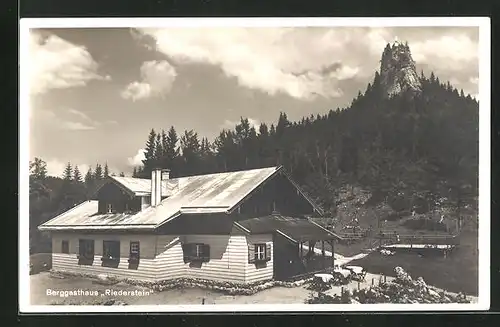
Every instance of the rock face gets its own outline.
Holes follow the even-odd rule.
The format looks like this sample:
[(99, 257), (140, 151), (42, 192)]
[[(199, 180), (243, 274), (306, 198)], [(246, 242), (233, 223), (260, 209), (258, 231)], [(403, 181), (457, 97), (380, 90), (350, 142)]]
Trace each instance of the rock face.
[(409, 91), (412, 95), (421, 92), (421, 84), (420, 79), (416, 71), (414, 59), (413, 61), (410, 50), (407, 43), (403, 44), (396, 41), (392, 45), (388, 44), (384, 50), (381, 61), (380, 73), (381, 83), (386, 94), (390, 97)]

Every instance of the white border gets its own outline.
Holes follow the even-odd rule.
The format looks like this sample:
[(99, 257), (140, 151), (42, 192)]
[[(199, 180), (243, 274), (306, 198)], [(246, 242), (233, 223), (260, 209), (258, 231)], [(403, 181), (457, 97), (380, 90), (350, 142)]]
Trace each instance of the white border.
[[(370, 18), (356, 17), (358, 18), (131, 18), (63, 18), (21, 19), (20, 26), (20, 159), (19, 167), (20, 172), (19, 221), (19, 309), (22, 313), (115, 312), (273, 312), (294, 312), (385, 311), (465, 311), (488, 310), (490, 305), (490, 151), (490, 107), (490, 59), (490, 19), (486, 17), (444, 17), (428, 18), (424, 17)], [(29, 261), (29, 181), (28, 177), (29, 147), (29, 107), (30, 103), (29, 90), (29, 28), (67, 28), (110, 27), (119, 28), (148, 27), (152, 28), (167, 27), (201, 27), (297, 27), (301, 26), (390, 27), (459, 26), (479, 27), (479, 95), (480, 103), (479, 130), (480, 138), (479, 161), (479, 187), (480, 191), (479, 204), (479, 282), (478, 303), (468, 304), (414, 304), (410, 307), (404, 304), (379, 304), (335, 305), (285, 304), (265, 305), (254, 304), (214, 305), (148, 305), (112, 306), (39, 306), (30, 304)]]

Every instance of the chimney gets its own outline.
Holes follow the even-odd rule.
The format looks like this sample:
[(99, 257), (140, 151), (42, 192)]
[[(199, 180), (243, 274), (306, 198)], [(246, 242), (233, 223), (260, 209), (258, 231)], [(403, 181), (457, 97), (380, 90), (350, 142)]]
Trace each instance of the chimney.
[(161, 200), (161, 190), (162, 170), (159, 168), (153, 168), (151, 175), (151, 207), (155, 207), (160, 204)]
[(164, 181), (168, 180), (170, 177), (170, 170), (168, 169), (162, 169), (161, 172), (161, 180)]

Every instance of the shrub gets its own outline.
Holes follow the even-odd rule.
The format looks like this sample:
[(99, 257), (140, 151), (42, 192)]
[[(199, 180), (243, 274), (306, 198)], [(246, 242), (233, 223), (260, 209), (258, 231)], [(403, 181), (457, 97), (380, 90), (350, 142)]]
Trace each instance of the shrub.
[(471, 303), (465, 294), (461, 293), (456, 295), (434, 289), (426, 284), (423, 278), (412, 279), (411, 276), (400, 267), (396, 267), (395, 270), (397, 276), (395, 280), (391, 282), (382, 283), (377, 286), (373, 286), (367, 289), (355, 290), (352, 294), (347, 290), (340, 296), (334, 295), (333, 297), (322, 292), (312, 293), (306, 301), (306, 303), (313, 304), (344, 303), (438, 303)]
[(414, 219), (409, 219), (403, 223), (404, 226), (410, 229), (418, 230), (439, 231), (447, 231), (447, 227), (445, 224), (435, 220), (427, 218), (418, 218)]

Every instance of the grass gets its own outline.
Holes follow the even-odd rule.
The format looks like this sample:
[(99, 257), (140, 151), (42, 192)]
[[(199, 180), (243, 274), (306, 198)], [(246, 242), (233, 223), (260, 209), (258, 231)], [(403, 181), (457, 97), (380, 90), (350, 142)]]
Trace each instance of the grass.
[(36, 253), (38, 254), (34, 254), (30, 255), (30, 266), (32, 266), (31, 271), (31, 273), (35, 273), (34, 274), (51, 269), (52, 259), (52, 254), (50, 253)]
[(478, 292), (478, 267), (477, 234), (471, 232), (460, 235), (460, 246), (446, 258), (442, 256), (432, 257), (420, 257), (416, 254), (406, 253), (397, 253), (393, 256), (383, 256), (378, 252), (374, 252), (361, 259), (352, 261), (351, 264), (362, 266), (369, 272), (391, 276), (395, 276), (394, 267), (399, 266), (409, 273), (414, 278), (421, 277), (429, 284), (453, 292), (463, 292), (469, 295), (477, 296)]

